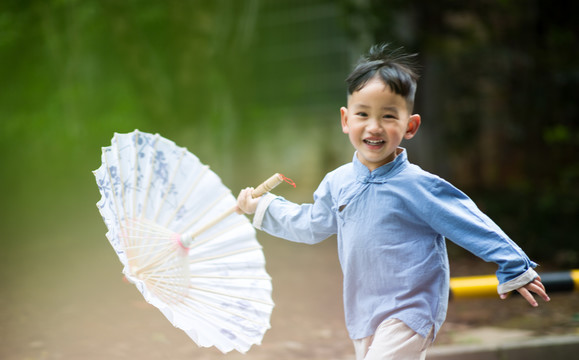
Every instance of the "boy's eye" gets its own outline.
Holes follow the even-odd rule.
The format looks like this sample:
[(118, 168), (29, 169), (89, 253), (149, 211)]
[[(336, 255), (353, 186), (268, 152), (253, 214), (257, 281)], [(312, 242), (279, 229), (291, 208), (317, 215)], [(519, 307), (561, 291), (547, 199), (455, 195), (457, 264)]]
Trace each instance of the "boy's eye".
[(363, 117), (367, 117), (367, 113), (363, 112), (358, 112), (357, 115)]

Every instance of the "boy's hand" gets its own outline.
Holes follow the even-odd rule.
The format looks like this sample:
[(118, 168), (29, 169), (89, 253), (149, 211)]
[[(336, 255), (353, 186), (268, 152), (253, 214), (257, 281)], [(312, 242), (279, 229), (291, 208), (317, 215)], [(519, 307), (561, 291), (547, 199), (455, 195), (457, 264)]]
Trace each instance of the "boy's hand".
[(237, 213), (240, 214), (244, 213), (247, 214), (251, 214), (255, 213), (259, 200), (259, 198), (253, 198), (252, 193), (254, 189), (252, 188), (246, 188), (241, 191), (238, 196), (237, 201)]
[[(537, 307), (538, 305), (537, 301), (534, 298), (531, 292), (533, 292), (540, 296), (544, 301), (550, 301), (550, 299), (546, 292), (545, 288), (541, 281), (540, 277), (536, 277), (533, 281), (522, 287), (516, 290), (534, 307)], [(508, 296), (508, 294), (501, 294), (500, 297), (502, 299), (506, 299)]]

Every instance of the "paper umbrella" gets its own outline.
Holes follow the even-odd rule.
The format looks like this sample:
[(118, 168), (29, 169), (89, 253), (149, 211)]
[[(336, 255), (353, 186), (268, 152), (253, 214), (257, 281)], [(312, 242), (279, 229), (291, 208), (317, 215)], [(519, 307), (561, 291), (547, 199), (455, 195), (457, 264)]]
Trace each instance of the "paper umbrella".
[[(246, 217), (235, 213), (236, 199), (222, 183), (219, 177), (190, 152), (157, 134), (153, 135), (136, 130), (129, 134), (114, 134), (111, 145), (102, 149), (102, 164), (94, 173), (101, 196), (97, 206), (108, 229), (106, 236), (120, 259), (125, 277), (134, 284), (148, 302), (158, 308), (174, 326), (183, 330), (201, 347), (214, 346), (224, 353), (234, 350), (244, 353), (254, 344), (259, 344), (270, 325), (269, 319), (273, 308), (271, 279), (265, 269), (265, 261), (261, 246), (256, 239), (254, 229)], [(255, 190), (254, 197), (268, 191), (283, 180), (283, 176), (276, 174)]]

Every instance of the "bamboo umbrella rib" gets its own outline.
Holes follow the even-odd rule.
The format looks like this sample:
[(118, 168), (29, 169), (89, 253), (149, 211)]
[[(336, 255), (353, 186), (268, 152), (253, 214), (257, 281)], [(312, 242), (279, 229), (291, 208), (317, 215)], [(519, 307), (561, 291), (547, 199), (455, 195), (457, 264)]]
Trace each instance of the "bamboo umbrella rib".
[(173, 272), (160, 274), (157, 272), (152, 273), (149, 277), (149, 279), (155, 280), (162, 279), (164, 280), (169, 279), (182, 279), (186, 277), (181, 273), (183, 272), (175, 271)]
[(159, 275), (157, 271), (147, 271), (139, 272), (142, 278), (148, 281), (159, 281), (161, 280), (166, 281), (171, 279), (175, 282), (178, 280), (185, 281), (185, 276), (188, 276), (187, 272), (184, 274), (176, 270), (177, 266), (172, 266), (174, 267), (168, 268), (171, 273), (163, 276)]
[(161, 281), (169, 283), (181, 283), (188, 282), (187, 274), (184, 274), (180, 272), (176, 271), (172, 271), (172, 272), (166, 274), (150, 273), (152, 274), (146, 278), (150, 281)]
[[(151, 254), (147, 252), (142, 253), (138, 255), (128, 257), (128, 260), (132, 261), (137, 259), (148, 258), (150, 259), (146, 266), (156, 265), (157, 264), (162, 263), (163, 258), (165, 258), (172, 253), (174, 249), (162, 249), (164, 250), (158, 253), (153, 257), (151, 257)], [(144, 269), (145, 267), (140, 265), (139, 269)]]
[(159, 287), (157, 284), (152, 284), (151, 291), (154, 293), (165, 302), (174, 304), (183, 303), (182, 299), (184, 299), (186, 294), (186, 288), (184, 287), (182, 288), (182, 292), (177, 291), (173, 289), (167, 288), (160, 282), (158, 282)]
[[(188, 284), (188, 278), (185, 278), (186, 274), (167, 276), (164, 277), (152, 275), (143, 277), (145, 282), (150, 283), (154, 283), (158, 282), (163, 285), (172, 284), (176, 284), (180, 287), (187, 288)], [(148, 273), (143, 274), (147, 275)]]
[[(184, 271), (182, 266), (178, 261), (177, 263), (174, 258), (173, 260), (169, 260), (161, 263), (154, 271), (150, 271), (151, 265), (147, 264), (140, 269), (139, 268), (139, 272), (150, 277), (155, 275), (155, 274), (163, 272), (176, 271), (178, 270), (178, 273), (189, 273), (186, 267)], [(156, 262), (154, 265), (159, 264)], [(154, 258), (153, 260), (159, 260)]]
[(153, 257), (150, 257), (150, 253), (146, 253), (129, 257), (128, 258), (129, 261), (133, 261), (137, 259), (140, 259), (144, 257), (148, 260), (143, 266), (137, 266), (138, 273), (145, 273), (149, 269), (156, 266), (160, 266), (166, 262), (166, 258), (168, 254), (170, 254), (172, 249), (168, 249), (168, 250), (160, 252)]

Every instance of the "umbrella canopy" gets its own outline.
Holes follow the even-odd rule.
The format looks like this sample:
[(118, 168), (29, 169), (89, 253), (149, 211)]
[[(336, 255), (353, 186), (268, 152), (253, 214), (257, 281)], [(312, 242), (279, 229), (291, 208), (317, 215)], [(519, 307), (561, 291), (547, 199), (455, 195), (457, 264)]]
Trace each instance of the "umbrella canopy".
[[(264, 334), (270, 326), (269, 319), (273, 308), (271, 280), (265, 269), (265, 259), (260, 245), (256, 240), (254, 228), (246, 217), (235, 213), (236, 199), (222, 183), (219, 177), (190, 152), (157, 134), (153, 135), (136, 130), (129, 134), (114, 134), (111, 145), (102, 149), (102, 166), (94, 172), (99, 190), (102, 196), (97, 206), (108, 229), (106, 236), (120, 259), (126, 278), (134, 284), (148, 302), (158, 308), (174, 326), (183, 330), (201, 347), (215, 346), (224, 353), (234, 350), (244, 353), (254, 344), (260, 344)], [(189, 234), (185, 242), (182, 234)]]

